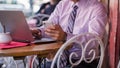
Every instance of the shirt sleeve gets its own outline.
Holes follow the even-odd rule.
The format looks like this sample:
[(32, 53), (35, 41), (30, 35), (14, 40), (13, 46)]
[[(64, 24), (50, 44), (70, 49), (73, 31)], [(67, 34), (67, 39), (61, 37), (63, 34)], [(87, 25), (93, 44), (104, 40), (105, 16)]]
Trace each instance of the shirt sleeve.
[(55, 24), (59, 24), (59, 18), (61, 11), (60, 9), (62, 9), (62, 1), (60, 1), (57, 5), (55, 9), (51, 14), (48, 20)]
[[(59, 22), (60, 9), (62, 4), (62, 1), (60, 1), (53, 12), (51, 14), (48, 20), (49, 21), (54, 24), (58, 24)], [(44, 27), (40, 29), (42, 33), (42, 37), (50, 37), (48, 36), (44, 33)]]
[[(64, 7), (63, 8), (64, 1), (65, 0), (61, 1), (60, 1), (56, 7), (54, 11), (51, 15), (49, 19), (51, 21), (55, 24), (59, 24), (60, 23), (59, 20), (60, 17), (58, 16), (61, 16), (62, 12), (62, 10)], [(74, 36), (74, 34), (68, 33), (66, 31), (66, 35), (67, 35), (65, 40), (67, 40)]]

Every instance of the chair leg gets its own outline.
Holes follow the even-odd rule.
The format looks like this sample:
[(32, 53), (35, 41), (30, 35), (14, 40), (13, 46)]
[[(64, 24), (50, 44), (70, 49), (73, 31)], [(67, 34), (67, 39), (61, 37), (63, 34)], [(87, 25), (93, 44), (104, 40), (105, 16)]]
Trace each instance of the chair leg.
[(46, 68), (46, 59), (44, 57), (44, 68)]
[(46, 65), (44, 64), (46, 61), (44, 57), (42, 58), (38, 58), (39, 62), (39, 63), (38, 67), (41, 68), (42, 63), (43, 61), (44, 67), (45, 68)]
[(2, 65), (4, 64), (0, 63), (0, 68), (2, 68)]
[(104, 60), (103, 58), (102, 68), (110, 68), (109, 65), (109, 60), (108, 49), (106, 47), (105, 53)]

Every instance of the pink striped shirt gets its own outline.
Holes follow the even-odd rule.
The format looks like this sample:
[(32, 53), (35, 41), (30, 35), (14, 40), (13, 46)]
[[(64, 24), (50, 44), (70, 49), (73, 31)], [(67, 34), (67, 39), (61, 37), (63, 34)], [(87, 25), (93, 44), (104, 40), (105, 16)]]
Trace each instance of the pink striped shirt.
[[(53, 13), (51, 15), (49, 19), (51, 21), (56, 24), (59, 24), (66, 33), (66, 31), (68, 24), (68, 19), (74, 5), (77, 5), (78, 7), (75, 21), (73, 30), (73, 34), (69, 33), (67, 33), (67, 39), (69, 39), (73, 36), (77, 34), (89, 32), (95, 34), (96, 34), (100, 37), (103, 38), (103, 36), (105, 32), (105, 28), (107, 21), (107, 13), (106, 9), (103, 5), (102, 3), (98, 2), (98, 0), (79, 0), (77, 3), (73, 4), (75, 3), (71, 0), (62, 0), (57, 6)], [(74, 48), (70, 50), (72, 51), (79, 50), (78, 53), (80, 53), (79, 51), (81, 50), (77, 48), (72, 47)], [(85, 42), (86, 38), (82, 38), (83, 43)], [(91, 47), (94, 47), (92, 44)]]
[[(99, 35), (101, 38), (104, 35), (106, 22), (107, 14), (105, 7), (99, 2), (96, 0), (78, 0), (80, 1), (75, 4), (78, 6), (77, 14), (74, 26), (73, 33), (74, 34), (69, 34), (69, 32), (67, 37), (68, 39), (72, 37), (73, 35), (82, 33), (87, 32), (88, 32)], [(62, 0), (57, 6), (55, 10), (51, 15), (49, 19), (51, 21), (54, 23), (59, 24), (65, 32), (66, 32), (68, 21), (68, 19), (73, 7), (71, 6), (76, 5), (72, 2), (74, 1), (68, 0)]]

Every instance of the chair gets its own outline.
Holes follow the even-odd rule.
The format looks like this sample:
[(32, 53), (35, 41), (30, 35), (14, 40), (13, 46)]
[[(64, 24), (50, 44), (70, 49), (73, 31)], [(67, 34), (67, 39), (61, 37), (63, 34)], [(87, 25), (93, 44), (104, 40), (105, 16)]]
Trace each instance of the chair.
[(40, 22), (35, 24), (37, 25), (35, 26), (39, 26), (38, 27), (42, 25), (43, 23), (42, 22), (43, 20), (47, 20), (49, 17), (49, 15), (45, 14), (39, 14), (31, 16), (26, 20), (30, 20), (34, 18), (38, 20)]
[(106, 25), (106, 29), (105, 27), (106, 31), (103, 39), (103, 42), (105, 46), (105, 55), (103, 63), (102, 68), (109, 68), (109, 57), (110, 57), (108, 53), (109, 53), (109, 38), (110, 34), (111, 26), (110, 20), (109, 19), (107, 24)]
[[(103, 43), (101, 38), (94, 34), (90, 33), (82, 33), (84, 34), (77, 35), (73, 37), (64, 43), (58, 51), (55, 56), (52, 63), (51, 68), (54, 68), (55, 63), (57, 62), (57, 68), (59, 68), (59, 66), (60, 58), (64, 50), (73, 43), (76, 43), (80, 45), (81, 50), (82, 50), (80, 59), (76, 62), (75, 61), (73, 64), (72, 59), (73, 54), (75, 56), (79, 56), (74, 52), (69, 55), (69, 61), (71, 65), (71, 67), (73, 67), (77, 65), (83, 61), (87, 62), (85, 63), (90, 63), (95, 59), (100, 58), (99, 61), (97, 68), (101, 68), (104, 56), (105, 47)], [(97, 42), (98, 44), (98, 48), (100, 45), (100, 49), (97, 50), (100, 50), (100, 56), (96, 56), (95, 57), (96, 53), (94, 49), (92, 49), (89, 51), (89, 55), (92, 54), (92, 56), (91, 57), (87, 57), (86, 59), (86, 53), (85, 53), (88, 49), (87, 48), (89, 45), (90, 44), (93, 42)], [(85, 42), (87, 43), (82, 44), (84, 43), (79, 40), (83, 37), (93, 37)]]
[(117, 68), (120, 68), (120, 59), (117, 66)]
[(13, 57), (0, 57), (0, 59), (1, 67), (0, 68), (14, 68), (18, 68), (17, 62), (15, 61)]

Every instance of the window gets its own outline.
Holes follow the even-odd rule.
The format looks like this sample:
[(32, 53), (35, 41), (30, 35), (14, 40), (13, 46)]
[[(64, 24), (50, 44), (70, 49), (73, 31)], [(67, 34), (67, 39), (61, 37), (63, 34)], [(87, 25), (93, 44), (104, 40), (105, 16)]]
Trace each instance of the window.
[(0, 0), (0, 10), (19, 10), (23, 11), (26, 17), (30, 16), (39, 10), (41, 4), (45, 2), (48, 2), (50, 0)]

